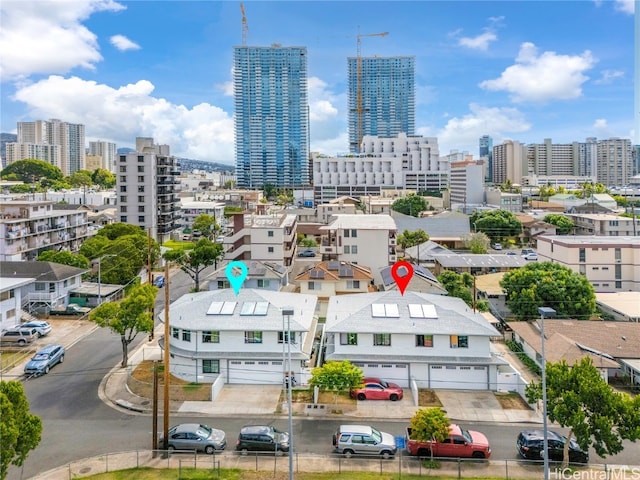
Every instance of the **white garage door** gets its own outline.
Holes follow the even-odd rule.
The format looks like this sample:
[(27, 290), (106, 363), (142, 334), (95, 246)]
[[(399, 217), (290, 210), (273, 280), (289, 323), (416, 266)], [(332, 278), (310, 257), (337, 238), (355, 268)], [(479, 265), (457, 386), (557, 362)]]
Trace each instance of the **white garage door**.
[(430, 388), (439, 389), (483, 390), (488, 390), (487, 370), (487, 366), (463, 366), (441, 365), (430, 365), (429, 374), (430, 372)]
[(228, 383), (233, 384), (283, 384), (283, 365), (281, 361), (240, 360), (229, 361), (228, 368)]
[(390, 382), (395, 383), (402, 387), (409, 387), (409, 368), (408, 364), (382, 363), (370, 363), (354, 362), (354, 364), (362, 369), (365, 377), (377, 377)]

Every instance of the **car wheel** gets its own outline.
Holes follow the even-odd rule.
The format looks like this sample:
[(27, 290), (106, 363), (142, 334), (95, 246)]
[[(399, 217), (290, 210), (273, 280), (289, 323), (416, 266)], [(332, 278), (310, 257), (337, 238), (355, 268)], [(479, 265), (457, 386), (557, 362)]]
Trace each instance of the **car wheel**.
[(207, 446), (206, 446), (204, 450), (205, 454), (212, 455), (214, 453), (215, 449), (213, 446), (209, 445)]
[(431, 451), (428, 449), (420, 448), (417, 453), (419, 457), (430, 457), (431, 455)]
[(390, 400), (395, 402), (396, 401), (399, 399), (397, 394), (391, 394), (390, 396)]
[(63, 363), (64, 361), (64, 356), (63, 354), (60, 358), (59, 363)]
[(485, 457), (484, 453), (483, 452), (475, 451), (477, 452), (473, 452), (472, 457), (473, 458), (484, 459)]
[(381, 457), (386, 460), (387, 459), (388, 459), (392, 456), (391, 452), (385, 450), (381, 452)]
[(169, 446), (168, 444), (167, 450), (172, 451), (176, 450), (175, 449), (175, 446), (170, 444)]
[(45, 365), (44, 373), (47, 374), (49, 373), (50, 369), (51, 368), (47, 365), (46, 367)]
[(354, 453), (353, 451), (349, 449), (345, 449), (343, 452), (345, 458), (351, 458)]
[(361, 401), (367, 400), (366, 399), (366, 395), (364, 393), (360, 393), (357, 395), (357, 399)]
[(22, 339), (17, 342), (19, 346), (24, 346), (26, 343), (27, 342), (23, 339)]

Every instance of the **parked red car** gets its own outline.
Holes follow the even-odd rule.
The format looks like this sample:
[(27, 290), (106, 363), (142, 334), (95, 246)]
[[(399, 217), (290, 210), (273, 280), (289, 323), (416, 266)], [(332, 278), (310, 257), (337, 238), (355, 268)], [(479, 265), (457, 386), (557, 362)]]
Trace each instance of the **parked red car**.
[(378, 378), (363, 378), (364, 387), (352, 390), (351, 389), (350, 396), (359, 400), (387, 400), (396, 401), (403, 398), (403, 389), (397, 384), (387, 382)]

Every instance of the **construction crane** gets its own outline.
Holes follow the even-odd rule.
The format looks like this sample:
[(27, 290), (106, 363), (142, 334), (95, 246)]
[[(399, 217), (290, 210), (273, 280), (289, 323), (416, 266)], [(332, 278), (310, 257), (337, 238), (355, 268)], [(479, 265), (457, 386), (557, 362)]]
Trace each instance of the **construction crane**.
[(242, 46), (246, 46), (248, 32), (249, 30), (243, 3), (240, 3), (240, 8), (242, 16)]
[(363, 111), (364, 111), (362, 103), (362, 71), (361, 48), (361, 37), (383, 37), (388, 35), (388, 32), (380, 32), (382, 33), (362, 34), (357, 34), (357, 55), (356, 59), (357, 67), (357, 103), (356, 108), (358, 123), (358, 132), (356, 148), (358, 152), (360, 151), (363, 134)]

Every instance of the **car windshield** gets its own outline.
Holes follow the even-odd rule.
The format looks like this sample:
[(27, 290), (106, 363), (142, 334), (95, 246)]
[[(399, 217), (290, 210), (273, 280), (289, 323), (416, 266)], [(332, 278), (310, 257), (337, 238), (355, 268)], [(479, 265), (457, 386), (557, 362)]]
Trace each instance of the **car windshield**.
[(382, 436), (380, 432), (374, 428), (372, 428), (372, 432), (371, 436), (374, 438), (376, 442), (380, 443), (382, 440)]
[(204, 437), (208, 437), (212, 434), (212, 429), (204, 425), (200, 425), (197, 430), (196, 432), (199, 436)]
[(386, 381), (382, 380), (379, 381), (379, 382), (381, 386), (385, 387), (383, 388), (388, 388), (389, 386), (389, 385)]
[(37, 353), (33, 358), (33, 360), (39, 361), (48, 359), (49, 355), (45, 353)]
[(472, 437), (471, 436), (468, 430), (461, 428), (461, 433), (464, 437), (469, 443), (473, 443)]

